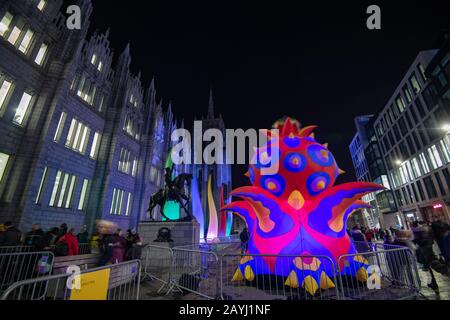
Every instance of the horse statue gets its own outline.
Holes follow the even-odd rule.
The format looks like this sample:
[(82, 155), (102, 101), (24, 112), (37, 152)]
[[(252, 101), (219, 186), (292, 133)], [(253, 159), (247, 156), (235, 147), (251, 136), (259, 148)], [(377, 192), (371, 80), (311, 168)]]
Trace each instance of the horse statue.
[[(174, 179), (172, 181), (172, 172), (173, 168), (166, 168), (165, 177), (165, 185), (164, 189), (161, 189), (150, 197), (150, 201), (149, 206), (147, 212), (151, 212), (158, 205), (160, 206), (160, 210), (161, 216), (165, 218), (168, 221), (191, 221), (193, 218), (193, 216), (189, 210), (188, 206), (190, 199), (186, 192), (185, 188), (186, 184), (190, 186), (192, 175), (183, 173), (179, 175)], [(181, 208), (183, 208), (187, 215), (186, 217), (177, 220), (173, 220), (167, 217), (164, 212), (164, 206), (167, 201), (175, 201), (180, 204)]]

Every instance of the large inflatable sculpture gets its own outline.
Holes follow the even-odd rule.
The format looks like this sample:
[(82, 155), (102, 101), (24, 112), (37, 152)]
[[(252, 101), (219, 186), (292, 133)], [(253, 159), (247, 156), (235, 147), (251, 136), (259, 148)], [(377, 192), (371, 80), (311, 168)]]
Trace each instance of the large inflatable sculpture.
[[(316, 142), (313, 131), (318, 127), (312, 126), (301, 128), (296, 120), (288, 118), (278, 121), (273, 127), (278, 130), (278, 134), (268, 131), (268, 141), (266, 145), (256, 150), (254, 160), (249, 168), (248, 177), (253, 185), (233, 190), (232, 196), (242, 199), (224, 206), (222, 210), (235, 213), (244, 219), (247, 224), (250, 234), (247, 256), (242, 258), (232, 281), (252, 281), (259, 275), (273, 275), (283, 277), (286, 287), (303, 288), (313, 296), (319, 289), (327, 290), (334, 287), (332, 276), (334, 271), (330, 260), (342, 270), (344, 274), (355, 277), (362, 282), (366, 280), (368, 263), (363, 257), (358, 255), (337, 261), (341, 255), (358, 254), (346, 231), (346, 219), (356, 210), (370, 206), (358, 199), (367, 194), (384, 188), (374, 183), (356, 182), (334, 186), (336, 178), (342, 173), (328, 147)], [(270, 175), (262, 175), (261, 169), (274, 164), (278, 160), (278, 173)], [(270, 157), (271, 164), (266, 163)]]

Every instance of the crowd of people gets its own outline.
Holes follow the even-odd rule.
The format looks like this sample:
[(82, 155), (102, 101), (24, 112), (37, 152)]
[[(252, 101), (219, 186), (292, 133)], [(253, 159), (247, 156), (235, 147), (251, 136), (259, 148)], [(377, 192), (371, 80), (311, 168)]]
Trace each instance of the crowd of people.
[(347, 232), (354, 241), (365, 242), (379, 241), (387, 245), (393, 245), (397, 246), (408, 247), (415, 253), (417, 260), (422, 266), (424, 270), (430, 273), (431, 282), (427, 285), (437, 293), (439, 293), (439, 288), (433, 270), (445, 275), (449, 275), (450, 259), (450, 225), (441, 221), (430, 222), (416, 221), (411, 224), (410, 231), (404, 228), (396, 229), (392, 227), (386, 230), (370, 230), (356, 226)]
[(140, 259), (141, 254), (142, 240), (136, 231), (129, 229), (125, 235), (121, 229), (117, 229), (110, 233), (96, 230), (90, 237), (87, 226), (83, 226), (78, 232), (73, 228), (69, 229), (66, 222), (45, 232), (39, 224), (34, 224), (29, 232), (24, 234), (10, 222), (0, 224), (0, 247), (30, 246), (36, 251), (51, 251), (57, 256), (74, 256), (80, 254), (80, 244), (89, 244), (89, 253), (101, 253), (100, 265), (105, 265), (114, 263), (118, 263), (129, 260)]

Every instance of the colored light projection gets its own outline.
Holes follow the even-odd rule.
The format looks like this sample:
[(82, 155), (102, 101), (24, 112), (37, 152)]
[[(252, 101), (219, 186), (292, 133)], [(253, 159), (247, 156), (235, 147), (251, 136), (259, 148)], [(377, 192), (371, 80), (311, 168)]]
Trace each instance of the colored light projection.
[[(374, 183), (356, 182), (334, 186), (336, 178), (344, 172), (339, 168), (327, 145), (318, 143), (313, 132), (317, 127), (313, 126), (301, 128), (298, 121), (287, 118), (277, 122), (273, 128), (279, 130), (278, 136), (274, 136), (271, 132), (267, 132), (268, 140), (266, 145), (256, 150), (253, 163), (249, 167), (248, 177), (253, 185), (234, 190), (231, 195), (241, 199), (222, 207), (223, 211), (232, 212), (243, 218), (247, 224), (250, 234), (248, 254), (281, 255), (294, 255), (287, 263), (286, 258), (249, 256), (243, 257), (232, 281), (253, 281), (257, 275), (274, 275), (283, 277), (286, 286), (297, 288), (302, 287), (313, 296), (319, 289), (326, 290), (335, 286), (332, 280), (332, 264), (322, 257), (329, 257), (336, 265), (340, 255), (358, 254), (346, 231), (346, 223), (349, 216), (356, 210), (370, 206), (358, 199), (367, 194), (384, 188)], [(367, 280), (367, 271), (368, 263), (361, 255), (354, 258), (340, 260), (343, 274), (356, 277), (361, 281)], [(261, 175), (261, 169), (271, 165), (263, 160), (268, 158), (279, 161), (279, 173), (272, 175)]]

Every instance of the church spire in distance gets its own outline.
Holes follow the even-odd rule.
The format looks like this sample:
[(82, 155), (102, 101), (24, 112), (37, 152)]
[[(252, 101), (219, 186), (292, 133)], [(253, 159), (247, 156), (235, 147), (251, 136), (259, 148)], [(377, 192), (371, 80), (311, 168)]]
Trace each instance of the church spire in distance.
[(211, 86), (210, 91), (209, 101), (208, 110), (207, 119), (214, 119), (215, 117), (214, 112), (214, 108), (213, 91)]

